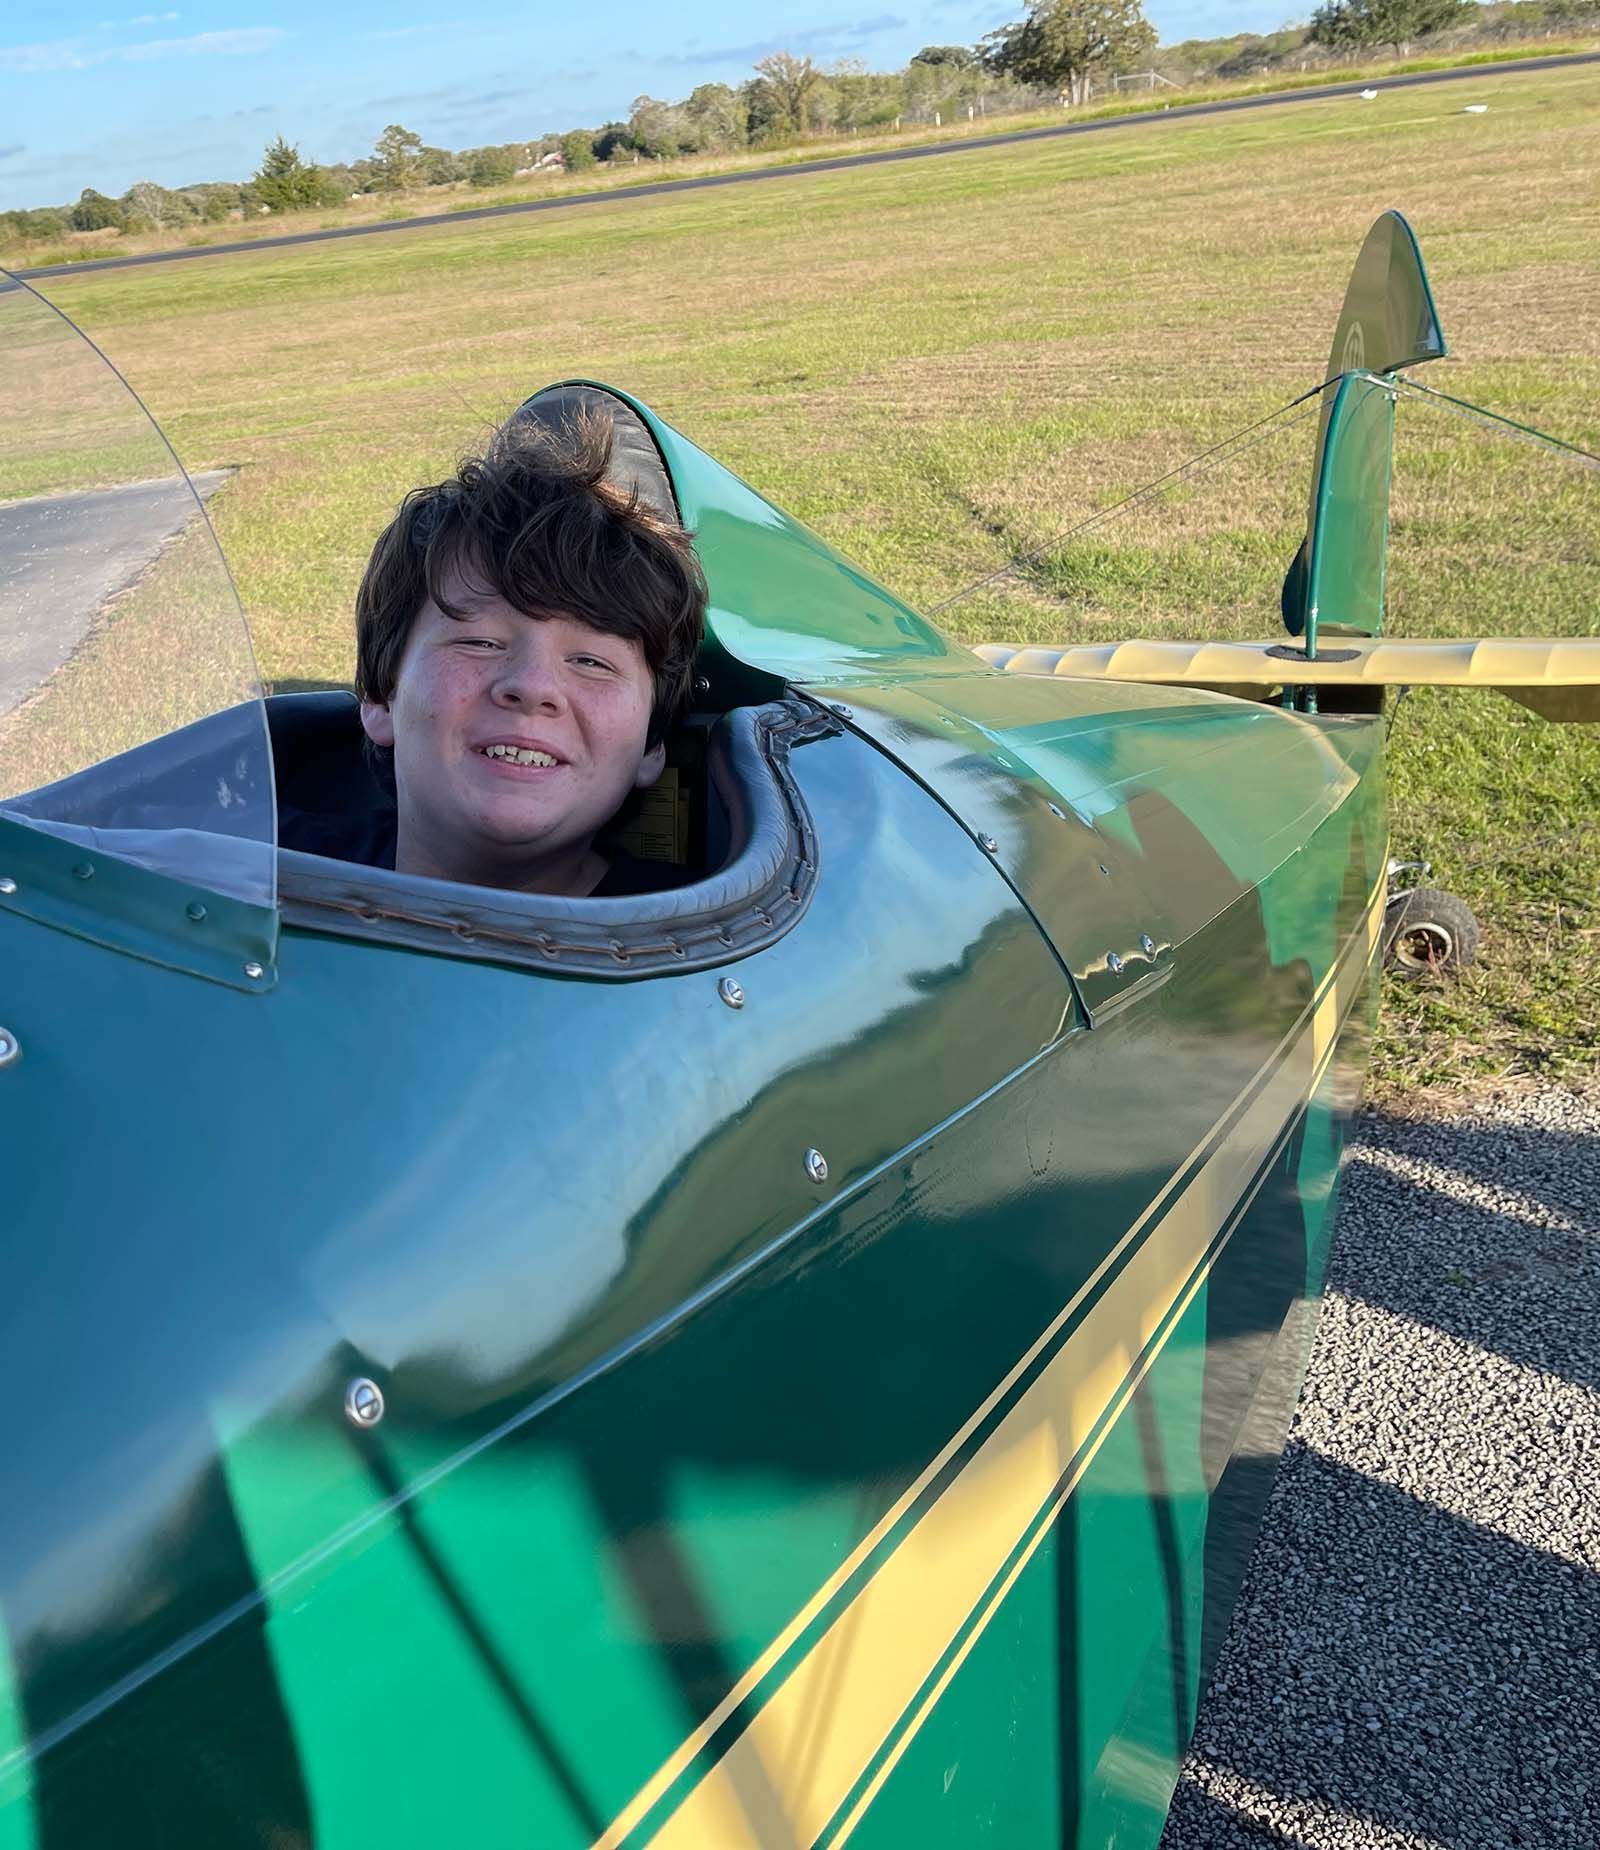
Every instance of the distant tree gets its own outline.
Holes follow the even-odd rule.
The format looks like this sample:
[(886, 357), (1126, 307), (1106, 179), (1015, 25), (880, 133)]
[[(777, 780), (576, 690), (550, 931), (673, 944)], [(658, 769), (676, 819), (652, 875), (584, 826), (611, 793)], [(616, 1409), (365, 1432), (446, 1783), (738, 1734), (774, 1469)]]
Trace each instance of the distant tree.
[(474, 187), (488, 187), (506, 184), (514, 177), (516, 170), (515, 160), (505, 147), (487, 147), (473, 152), (467, 163), (467, 178)]
[(267, 145), (260, 165), (250, 183), (254, 200), (276, 212), (299, 210), (319, 203), (319, 170), (301, 159), (298, 146), (289, 144), (280, 134)]
[(31, 241), (53, 240), (62, 237), (69, 228), (69, 217), (66, 209), (50, 208), (38, 208), (11, 214), (13, 218), (21, 221), (19, 228), (23, 237)]
[(1458, 23), (1477, 10), (1472, 0), (1326, 0), (1313, 14), (1310, 29), (1311, 41), (1329, 48), (1360, 50), (1383, 44), (1391, 47), (1397, 56), (1405, 56), (1413, 42)]
[(758, 145), (782, 134), (787, 124), (787, 115), (782, 101), (774, 85), (764, 77), (759, 76), (749, 80), (739, 88), (738, 97), (746, 119), (748, 143)]
[(1140, 0), (1036, 0), (1024, 19), (987, 35), (981, 46), (987, 68), (1026, 86), (1062, 91), (1069, 102), (1080, 103), (1088, 97), (1092, 75), (1098, 69), (1126, 69), (1154, 51), (1158, 36), (1143, 14)]
[(643, 93), (635, 98), (630, 109), (628, 128), (630, 144), (635, 151), (650, 158), (662, 158), (676, 155), (680, 150), (681, 143), (673, 119), (676, 114), (673, 105)]
[(8, 242), (30, 243), (58, 239), (68, 231), (70, 223), (66, 209), (46, 208), (15, 208), (0, 214), (0, 235)]
[(596, 164), (595, 138), (588, 130), (575, 130), (561, 135), (560, 148), (566, 168), (570, 171), (591, 168)]
[(409, 190), (422, 183), (424, 145), (420, 136), (396, 123), (387, 126), (376, 142), (372, 159), (379, 186), (384, 190)]
[(695, 131), (698, 145), (703, 148), (716, 148), (740, 145), (745, 141), (748, 129), (747, 111), (734, 89), (725, 83), (706, 83), (695, 88), (684, 105), (684, 112)]
[(593, 138), (592, 151), (597, 161), (606, 162), (633, 152), (632, 136), (628, 124), (613, 121), (603, 125)]
[(980, 62), (978, 53), (969, 47), (952, 45), (925, 46), (911, 58), (910, 63), (936, 67), (952, 67), (957, 70), (965, 71), (977, 68)]
[(757, 61), (755, 67), (758, 74), (770, 85), (782, 112), (783, 125), (796, 134), (804, 133), (808, 125), (808, 105), (823, 75), (809, 57), (798, 57), (787, 51), (779, 51)]
[(1246, 34), (1239, 37), (1238, 48), (1220, 62), (1215, 69), (1216, 76), (1227, 79), (1248, 77), (1269, 68), (1273, 61), (1273, 52), (1268, 40), (1260, 36)]
[(125, 213), (122, 204), (88, 187), (82, 192), (78, 201), (70, 210), (70, 221), (73, 229), (81, 232), (108, 229), (122, 230), (125, 226)]
[[(428, 186), (437, 186), (454, 184), (467, 177), (464, 162), (449, 150), (432, 146), (423, 146), (419, 158), (421, 183)], [(513, 156), (513, 172), (517, 163)]]

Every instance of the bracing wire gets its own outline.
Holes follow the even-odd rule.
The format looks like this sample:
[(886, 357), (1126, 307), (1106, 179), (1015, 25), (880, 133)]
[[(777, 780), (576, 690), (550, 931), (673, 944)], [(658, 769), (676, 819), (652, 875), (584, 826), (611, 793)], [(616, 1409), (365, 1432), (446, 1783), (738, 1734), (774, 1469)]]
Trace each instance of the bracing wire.
[[(1220, 458), (1229, 461), (1314, 414), (1308, 404), (1340, 381), (1342, 374), (1331, 377), (1143, 485), (1113, 503), (1060, 530), (1033, 547), (931, 607), (926, 614), (933, 618), (988, 586), (1019, 573), (1038, 558)], [(1519, 439), (1574, 460), (1589, 468), (1600, 468), (1600, 455), (1507, 417), (1422, 384), (1401, 373), (1371, 376), (1400, 396), (1438, 402), (1452, 414), (1479, 425), (1506, 430)]]
[(1385, 376), (1382, 381), (1404, 395), (1409, 395), (1423, 401), (1434, 401), (1466, 421), (1509, 431), (1516, 438), (1576, 460), (1586, 467), (1600, 469), (1600, 455), (1501, 414), (1460, 399), (1414, 380), (1403, 374)]
[[(1115, 502), (1062, 529), (1034, 547), (930, 608), (926, 614), (934, 618), (955, 604), (1008, 576), (1014, 575), (1047, 552), (1146, 499), (1227, 452), (1229, 461), (1279, 433), (1264, 429), (1320, 396), (1338, 376), (1311, 388), (1247, 426), (1231, 434)], [(1311, 408), (1279, 425), (1278, 430), (1288, 430), (1314, 414)]]

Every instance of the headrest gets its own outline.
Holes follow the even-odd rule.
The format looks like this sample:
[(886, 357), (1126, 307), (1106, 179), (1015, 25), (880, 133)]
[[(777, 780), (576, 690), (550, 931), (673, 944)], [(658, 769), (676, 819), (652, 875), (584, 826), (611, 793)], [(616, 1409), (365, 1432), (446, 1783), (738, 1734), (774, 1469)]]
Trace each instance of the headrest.
[(622, 488), (636, 492), (641, 502), (663, 518), (677, 523), (681, 519), (666, 466), (647, 426), (630, 404), (600, 386), (582, 384), (564, 384), (545, 388), (526, 401), (513, 416), (531, 419), (554, 432), (571, 423), (583, 412), (608, 418), (613, 430), (613, 449), (607, 478)]

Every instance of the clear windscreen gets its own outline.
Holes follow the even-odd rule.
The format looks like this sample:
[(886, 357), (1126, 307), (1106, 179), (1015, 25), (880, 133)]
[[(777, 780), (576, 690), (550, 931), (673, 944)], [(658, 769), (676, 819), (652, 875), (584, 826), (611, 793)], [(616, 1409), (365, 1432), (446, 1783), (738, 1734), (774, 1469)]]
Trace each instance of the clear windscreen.
[[(1203, 448), (1178, 433), (1141, 437), (995, 487), (979, 514), (1009, 557), (928, 613), (965, 642), (1105, 646), (1124, 640), (1283, 640), (1281, 593), (1285, 574), (1304, 537), (1322, 394), (1317, 392)], [(1583, 447), (1596, 433), (1573, 432), (1576, 442), (1554, 441), (1509, 419), (1462, 405), (1402, 376), (1391, 382), (1397, 394), (1383, 632), (1402, 637), (1582, 636), (1600, 634), (1600, 459)], [(1322, 611), (1325, 636), (1338, 612)]]
[(236, 593), (204, 508), (207, 498), (228, 492), (225, 470), (189, 477), (131, 389), (78, 329), (27, 285), (0, 271), (0, 724), (0, 815), (252, 903), (273, 903), (275, 810), (266, 716), (252, 649)]

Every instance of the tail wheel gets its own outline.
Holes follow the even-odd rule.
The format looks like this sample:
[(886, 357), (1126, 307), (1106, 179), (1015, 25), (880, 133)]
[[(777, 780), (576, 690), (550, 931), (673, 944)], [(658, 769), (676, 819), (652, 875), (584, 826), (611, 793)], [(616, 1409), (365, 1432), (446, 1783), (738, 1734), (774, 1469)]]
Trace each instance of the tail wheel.
[(1427, 972), (1455, 974), (1476, 960), (1479, 944), (1479, 926), (1474, 914), (1459, 898), (1441, 890), (1421, 888), (1397, 895), (1389, 901), (1386, 914), (1387, 942), (1386, 965), (1402, 977), (1415, 978)]

